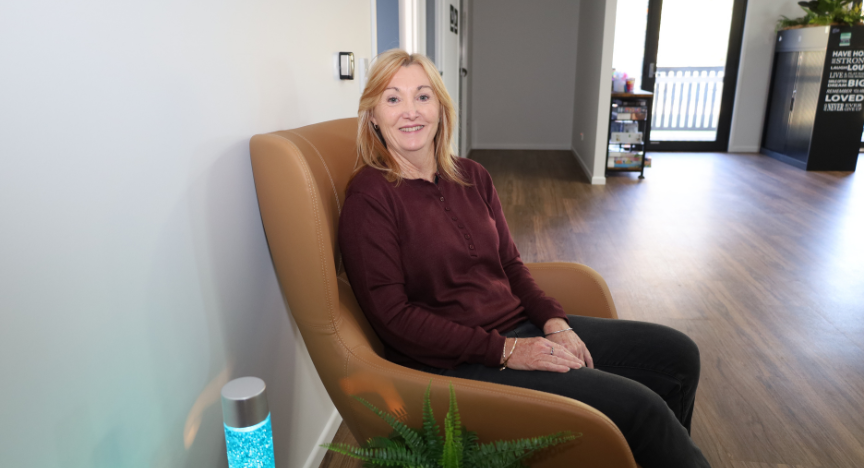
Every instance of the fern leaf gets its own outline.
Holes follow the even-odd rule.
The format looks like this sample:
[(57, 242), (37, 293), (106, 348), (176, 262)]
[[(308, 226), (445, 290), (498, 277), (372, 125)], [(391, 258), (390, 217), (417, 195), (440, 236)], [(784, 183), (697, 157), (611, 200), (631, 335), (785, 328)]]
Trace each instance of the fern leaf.
[(361, 397), (355, 396), (354, 398), (361, 402), (361, 403), (380, 417), (392, 427), (397, 434), (403, 438), (406, 446), (412, 450), (419, 453), (423, 453), (424, 446), (423, 441), (419, 434), (414, 430), (408, 427), (394, 417), (394, 416), (379, 409), (372, 404)]
[(445, 468), (462, 468), (463, 457), (462, 434), (461, 421), (458, 412), (458, 407), (456, 404), (454, 387), (450, 384), (450, 409), (445, 417), (445, 439), (441, 465)]
[(371, 449), (371, 452), (368, 456), (367, 463), (380, 466), (409, 467), (422, 467), (424, 464), (420, 454), (416, 453), (405, 447), (391, 449)]
[(461, 432), (460, 430), (462, 426), (457, 404), (455, 393), (455, 390), (452, 384), (449, 386), (450, 392), (450, 405), (449, 409), (448, 414), (452, 416), (453, 425), (457, 432), (455, 434), (461, 438)]
[(456, 468), (458, 464), (455, 453), (455, 445), (453, 441), (453, 434), (452, 419), (449, 412), (445, 417), (444, 426), (445, 438), (440, 465), (444, 468)]
[(436, 460), (440, 459), (443, 449), (443, 439), (440, 433), (440, 428), (435, 421), (430, 399), (432, 380), (428, 386), (424, 397), (423, 420), (423, 434), (426, 444), (426, 451), (428, 458)]
[(444, 419), (444, 449), (441, 455), (441, 465), (445, 468), (461, 468), (462, 464), (462, 438), (460, 433), (457, 433), (458, 429), (453, 425), (453, 416), (449, 411)]
[(474, 468), (479, 446), (477, 433), (473, 431), (469, 431), (463, 426), (462, 431), (463, 435), (462, 439), (463, 455), (463, 468)]
[(404, 442), (401, 437), (397, 438), (392, 438), (377, 436), (369, 439), (366, 444), (364, 448), (382, 448), (401, 447), (405, 446)]
[(406, 447), (370, 448), (364, 448), (351, 446), (343, 443), (336, 444), (322, 444), (322, 446), (328, 449), (341, 454), (364, 461), (364, 466), (382, 466), (405, 467), (425, 467), (429, 466), (422, 458), (420, 454), (413, 452)]
[(583, 434), (575, 435), (567, 431), (550, 435), (532, 438), (509, 441), (498, 441), (480, 445), (471, 462), (478, 467), (484, 468), (515, 467), (521, 466), (525, 460), (540, 450), (574, 440)]
[(344, 443), (327, 443), (319, 445), (331, 451), (357, 459), (368, 461), (367, 455), (366, 449), (349, 445)]

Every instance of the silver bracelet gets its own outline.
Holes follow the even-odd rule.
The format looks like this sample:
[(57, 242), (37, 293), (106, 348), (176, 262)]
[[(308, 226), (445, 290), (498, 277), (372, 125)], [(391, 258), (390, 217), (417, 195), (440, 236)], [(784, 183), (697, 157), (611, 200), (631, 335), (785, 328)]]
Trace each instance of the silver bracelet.
[(564, 329), (557, 331), (544, 335), (544, 337), (548, 337), (548, 336), (563, 332), (573, 330), (573, 328), (566, 328), (568, 329)]

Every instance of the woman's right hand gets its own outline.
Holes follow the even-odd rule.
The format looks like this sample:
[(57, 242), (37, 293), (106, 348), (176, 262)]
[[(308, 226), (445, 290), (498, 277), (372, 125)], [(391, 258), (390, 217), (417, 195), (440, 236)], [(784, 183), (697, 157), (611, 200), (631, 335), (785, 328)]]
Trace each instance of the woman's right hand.
[[(543, 337), (536, 337), (532, 338), (519, 338), (515, 349), (507, 362), (507, 367), (516, 370), (538, 370), (565, 373), (572, 369), (578, 369), (585, 366), (585, 362), (575, 356), (563, 346), (558, 345)], [(515, 338), (506, 338), (505, 347), (508, 356), (515, 343)]]

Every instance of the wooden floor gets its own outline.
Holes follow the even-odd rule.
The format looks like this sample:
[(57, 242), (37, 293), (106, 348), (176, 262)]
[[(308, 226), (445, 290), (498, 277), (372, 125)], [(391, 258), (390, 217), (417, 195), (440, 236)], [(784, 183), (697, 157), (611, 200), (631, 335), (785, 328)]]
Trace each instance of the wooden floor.
[[(525, 261), (573, 261), (589, 265), (606, 277), (621, 318), (663, 323), (688, 333), (701, 347), (703, 371), (693, 421), (693, 437), (714, 468), (864, 467), (864, 174), (802, 171), (764, 156), (715, 153), (653, 153), (653, 166), (640, 182), (633, 173), (608, 176), (606, 186), (588, 185), (569, 151), (475, 151), (470, 155), (492, 173), (511, 229)], [(328, 455), (321, 468), (360, 467)], [(354, 441), (343, 426), (336, 440)]]

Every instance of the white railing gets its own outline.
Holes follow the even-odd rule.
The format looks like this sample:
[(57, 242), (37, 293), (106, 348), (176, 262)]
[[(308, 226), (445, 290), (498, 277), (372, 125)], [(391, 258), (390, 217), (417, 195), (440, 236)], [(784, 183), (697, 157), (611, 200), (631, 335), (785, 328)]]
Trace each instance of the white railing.
[(698, 131), (716, 131), (723, 87), (724, 67), (673, 67), (668, 68), (658, 67), (656, 74), (653, 115), (651, 130)]

